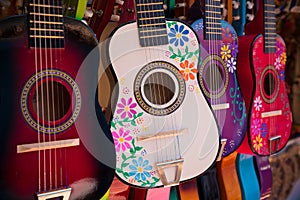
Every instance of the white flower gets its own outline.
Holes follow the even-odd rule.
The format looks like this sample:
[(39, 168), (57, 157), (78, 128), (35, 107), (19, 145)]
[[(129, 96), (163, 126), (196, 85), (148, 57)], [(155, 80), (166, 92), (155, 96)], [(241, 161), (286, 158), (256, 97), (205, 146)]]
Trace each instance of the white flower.
[(278, 57), (275, 59), (275, 63), (274, 64), (276, 69), (279, 70), (282, 66), (281, 60), (280, 57)]
[(254, 102), (254, 106), (256, 111), (260, 111), (260, 110), (262, 107), (262, 102), (260, 96), (259, 96), (255, 98)]
[(235, 57), (231, 57), (231, 58), (227, 60), (227, 64), (228, 70), (229, 72), (234, 73), (234, 70), (236, 70), (236, 62), (234, 58)]

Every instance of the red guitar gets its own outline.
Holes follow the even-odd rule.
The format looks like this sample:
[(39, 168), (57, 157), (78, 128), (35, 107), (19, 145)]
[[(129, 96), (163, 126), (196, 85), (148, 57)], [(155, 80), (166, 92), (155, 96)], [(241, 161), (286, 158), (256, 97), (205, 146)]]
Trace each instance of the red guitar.
[(286, 59), (286, 52), (284, 42), (280, 36), (276, 34), (276, 21), (274, 11), (275, 7), (274, 0), (260, 1), (259, 10), (253, 22), (246, 26), (245, 31), (247, 35), (239, 37), (240, 51), (238, 57), (238, 77), (241, 87), (242, 92), (244, 96), (248, 114), (248, 125), (247, 134), (242, 144), (238, 150), (241, 153), (264, 155), (269, 155), (279, 151), (286, 145), (290, 135), (292, 118), (285, 85), (284, 74)]
[[(108, 189), (112, 181), (114, 173), (113, 165), (114, 153), (114, 148), (107, 148), (102, 151), (97, 152), (101, 146), (105, 146), (104, 141), (110, 133), (100, 109), (95, 102), (95, 93), (97, 85), (97, 77), (91, 76), (86, 77), (79, 73), (79, 68), (85, 58), (97, 44), (97, 40), (88, 27), (81, 22), (70, 18), (64, 18), (62, 14), (63, 8), (61, 1), (44, 1), (42, 5), (38, 1), (32, 0), (30, 4), (28, 16), (16, 16), (0, 21), (0, 60), (1, 64), (0, 73), (0, 130), (1, 134), (0, 157), (1, 161), (0, 170), (0, 193), (1, 199), (58, 199), (100, 199)], [(99, 161), (104, 152), (111, 155), (112, 164), (103, 164)], [(88, 68), (92, 74), (97, 74), (98, 65), (83, 65), (80, 69)], [(99, 126), (99, 121), (103, 130), (103, 141), (96, 138), (102, 133), (95, 129), (93, 121)], [(95, 142), (92, 146), (87, 144)], [(111, 147), (115, 146), (111, 142)]]

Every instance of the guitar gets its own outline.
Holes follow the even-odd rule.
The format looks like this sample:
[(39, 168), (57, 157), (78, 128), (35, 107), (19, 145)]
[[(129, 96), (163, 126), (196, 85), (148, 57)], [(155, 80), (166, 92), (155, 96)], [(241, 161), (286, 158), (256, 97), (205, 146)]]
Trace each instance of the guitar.
[(236, 58), (238, 50), (237, 34), (229, 23), (221, 19), (221, 14), (220, 1), (211, 1), (207, 0), (205, 3), (204, 19), (196, 20), (192, 25), (198, 36), (201, 46), (200, 55), (202, 62), (198, 65), (200, 85), (206, 97), (210, 103), (213, 109), (221, 130), (221, 138), (226, 140), (222, 154), (222, 157), (225, 157), (237, 149), (243, 139), (246, 128), (246, 111), (242, 94), (241, 93), (236, 75)]
[(79, 20), (81, 20), (84, 16), (84, 15), (86, 8), (87, 4), (87, 0), (63, 0), (63, 4), (65, 8), (64, 14), (67, 16), (73, 17)]
[[(286, 91), (284, 77), (284, 71), (286, 60), (286, 52), (284, 42), (280, 36), (276, 34), (276, 23), (274, 11), (275, 6), (273, 1), (269, 0), (265, 0), (260, 3), (258, 12), (253, 22), (246, 25), (245, 29), (246, 35), (239, 37), (239, 44), (244, 47), (239, 53), (238, 60), (238, 77), (245, 99), (248, 116), (248, 124), (247, 133), (241, 146), (239, 147), (238, 152), (242, 153), (255, 154), (263, 156), (270, 155), (281, 150), (286, 144), (290, 136), (292, 119), (289, 102)], [(264, 25), (258, 22), (259, 19), (263, 19)], [(254, 34), (263, 30), (263, 34)]]
[(212, 112), (198, 85), (196, 65), (199, 61), (199, 43), (195, 34), (189, 26), (180, 21), (166, 21), (164, 15), (163, 2), (156, 0), (136, 0), (137, 21), (119, 27), (112, 35), (108, 46), (109, 56), (118, 84), (118, 98), (113, 107), (113, 118), (111, 122), (111, 130), (116, 147), (117, 161), (116, 174), (122, 181), (135, 186), (150, 188), (160, 186), (169, 186), (178, 184), (182, 181), (190, 179), (204, 172), (215, 161), (219, 148), (219, 140), (218, 127)]
[(260, 199), (267, 199), (270, 197), (272, 190), (272, 174), (271, 167), (269, 161), (269, 156), (255, 156), (255, 162), (256, 170), (259, 182), (260, 188)]
[[(0, 157), (2, 161), (0, 168), (0, 196), (4, 199), (52, 199), (56, 198), (71, 199), (99, 199), (105, 194), (113, 179), (115, 160), (110, 158), (111, 163), (101, 160), (104, 151), (113, 156), (115, 152), (109, 128), (105, 122), (103, 115), (99, 106), (95, 104), (96, 98), (95, 93), (97, 85), (97, 77), (86, 77), (79, 73), (79, 69), (88, 68), (94, 75), (99, 65), (88, 65), (80, 67), (85, 58), (97, 44), (97, 40), (88, 27), (78, 20), (63, 17), (62, 1), (48, 1), (41, 4), (35, 1), (31, 1), (28, 16), (15, 16), (1, 20), (0, 43), (0, 61), (3, 65), (0, 70), (0, 100), (1, 122), (0, 126), (1, 138)], [(93, 140), (102, 133), (96, 129), (92, 121), (96, 122), (97, 126), (101, 125), (103, 136), (102, 140)], [(95, 141), (97, 145), (91, 146), (85, 145)], [(102, 151), (98, 152), (90, 151), (94, 148)], [(94, 98), (88, 98), (92, 92)], [(94, 112), (87, 112), (90, 108)]]
[(245, 154), (238, 154), (237, 157), (237, 170), (241, 189), (242, 193), (242, 199), (245, 200), (260, 199), (260, 189), (258, 180), (257, 175), (255, 169), (254, 160), (254, 156)]

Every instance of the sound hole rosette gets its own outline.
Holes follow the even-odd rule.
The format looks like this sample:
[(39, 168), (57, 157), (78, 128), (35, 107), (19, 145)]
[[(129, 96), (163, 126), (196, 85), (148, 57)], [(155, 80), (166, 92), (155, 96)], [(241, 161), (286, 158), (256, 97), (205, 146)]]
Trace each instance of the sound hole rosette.
[[(72, 77), (64, 72), (57, 70), (43, 70), (31, 76), (25, 84), (22, 90), (20, 100), (20, 106), (22, 114), (26, 122), (35, 130), (41, 133), (54, 134), (62, 132), (66, 130), (72, 126), (75, 122), (79, 114), (81, 107), (81, 96), (79, 88), (77, 84)], [(38, 88), (47, 83), (51, 86), (51, 82), (61, 85), (68, 93), (70, 100), (68, 107), (64, 113), (60, 118), (53, 120), (43, 120), (36, 112), (33, 105), (34, 97)], [(74, 99), (71, 99), (73, 95), (71, 94), (74, 93)]]
[(173, 112), (180, 107), (185, 97), (186, 92), (186, 88), (185, 81), (182, 75), (176, 67), (171, 64), (167, 62), (161, 61), (155, 61), (145, 65), (138, 73), (134, 81), (134, 93), (136, 100), (140, 107), (148, 113), (156, 116), (160, 116), (167, 115)]
[[(276, 99), (278, 95), (280, 87), (280, 84), (279, 75), (277, 71), (274, 66), (270, 65), (269, 65), (265, 67), (265, 68), (262, 72), (259, 83), (260, 85), (260, 92), (264, 101), (269, 104), (274, 102)], [(269, 89), (269, 91), (265, 90), (268, 89)]]
[[(210, 55), (205, 58), (200, 66), (199, 75), (199, 82), (202, 89), (205, 95), (209, 98), (213, 99), (217, 99), (221, 97), (225, 93), (228, 86), (229, 81), (229, 77), (228, 70), (224, 61), (220, 56), (216, 55), (212, 54), (214, 55)], [(221, 80), (215, 81), (219, 78), (217, 76), (221, 77)], [(208, 72), (214, 73), (208, 76)], [(212, 80), (207, 79), (212, 77)], [(214, 69), (210, 68), (214, 67)]]

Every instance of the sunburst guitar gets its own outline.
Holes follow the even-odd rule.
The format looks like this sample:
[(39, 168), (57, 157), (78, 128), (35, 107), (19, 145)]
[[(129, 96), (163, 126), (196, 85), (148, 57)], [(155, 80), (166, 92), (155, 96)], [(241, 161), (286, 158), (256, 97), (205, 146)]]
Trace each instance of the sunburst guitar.
[[(111, 184), (114, 174), (113, 164), (109, 167), (101, 163), (99, 159), (93, 156), (83, 139), (93, 138), (93, 131), (90, 125), (93, 120), (97, 121), (97, 125), (102, 124), (105, 137), (111, 137), (111, 135), (100, 108), (95, 105), (95, 93), (92, 99), (87, 98), (89, 89), (95, 92), (97, 85), (97, 78), (89, 77), (83, 82), (88, 83), (87, 79), (95, 81), (94, 90), (78, 81), (79, 69), (84, 59), (92, 50), (97, 45), (97, 41), (93, 34), (88, 27), (78, 20), (63, 17), (63, 7), (61, 1), (44, 1), (43, 5), (34, 0), (30, 1), (28, 16), (16, 16), (0, 20), (1, 27), (0, 36), (0, 57), (1, 67), (0, 71), (1, 93), (0, 98), (1, 122), (0, 126), (1, 138), (0, 157), (2, 161), (0, 168), (0, 195), (2, 199), (26, 200), (39, 199), (37, 200), (58, 198), (69, 199), (100, 199), (105, 193)], [(115, 154), (114, 144), (111, 149), (105, 149), (105, 153)], [(86, 112), (88, 101), (95, 112)], [(97, 71), (98, 65), (88, 67)], [(81, 123), (81, 132), (75, 124)], [(101, 140), (95, 143), (99, 146)], [(98, 116), (101, 120), (98, 124)]]
[(164, 17), (163, 1), (153, 0), (136, 0), (137, 22), (129, 23), (118, 28), (111, 37), (109, 45), (109, 57), (118, 82), (118, 97), (113, 110), (113, 118), (111, 122), (111, 131), (115, 142), (117, 163), (116, 173), (121, 180), (129, 184), (140, 187), (151, 187), (176, 185), (181, 181), (190, 179), (201, 174), (212, 165), (217, 156), (219, 148), (219, 136), (218, 127), (212, 112), (198, 85), (197, 68), (199, 60), (199, 43), (196, 35), (188, 25), (178, 21), (166, 21)]

